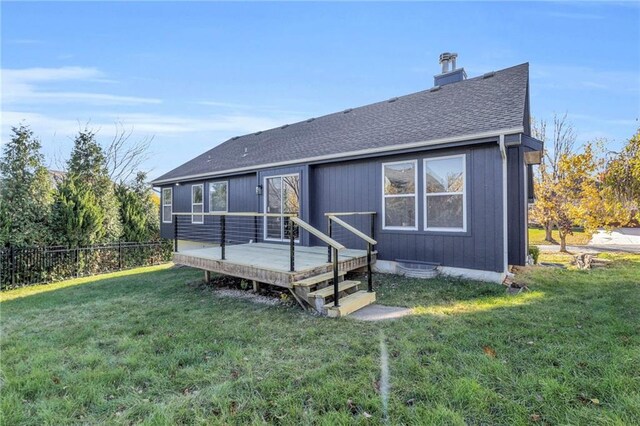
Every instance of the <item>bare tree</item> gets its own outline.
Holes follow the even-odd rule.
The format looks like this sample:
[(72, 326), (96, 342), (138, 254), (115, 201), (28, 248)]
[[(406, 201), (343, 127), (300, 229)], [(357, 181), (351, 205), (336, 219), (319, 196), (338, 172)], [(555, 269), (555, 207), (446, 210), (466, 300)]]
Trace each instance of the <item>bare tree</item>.
[(133, 140), (132, 137), (134, 131), (133, 127), (127, 129), (122, 122), (116, 122), (116, 130), (115, 135), (109, 145), (105, 146), (105, 150), (106, 164), (110, 178), (113, 182), (118, 183), (128, 182), (134, 178), (139, 170), (142, 163), (146, 161), (149, 157), (149, 148), (153, 140), (154, 136), (146, 136), (141, 139)]

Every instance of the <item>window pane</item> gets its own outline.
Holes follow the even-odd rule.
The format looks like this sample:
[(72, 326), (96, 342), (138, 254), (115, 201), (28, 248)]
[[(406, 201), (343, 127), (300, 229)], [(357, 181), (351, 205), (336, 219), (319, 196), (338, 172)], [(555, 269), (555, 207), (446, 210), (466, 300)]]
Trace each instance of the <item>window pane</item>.
[(172, 204), (172, 200), (171, 198), (172, 192), (170, 188), (166, 188), (164, 189), (163, 190), (163, 205), (170, 205)]
[(462, 157), (428, 160), (425, 162), (426, 184), (426, 193), (443, 192), (462, 192), (464, 189), (464, 162)]
[(415, 163), (401, 163), (403, 164), (384, 165), (384, 195), (401, 194), (415, 194)]
[(199, 186), (192, 186), (192, 197), (193, 203), (202, 203), (203, 196), (202, 191), (202, 186), (197, 185)]
[(193, 205), (192, 213), (202, 213), (203, 211), (203, 206), (200, 204), (196, 205)]
[(294, 176), (287, 176), (282, 179), (283, 191), (283, 212), (289, 214), (295, 214), (299, 213), (299, 179), (298, 174)]
[(218, 182), (210, 184), (210, 211), (227, 211), (227, 183), (223, 182)]
[(163, 206), (163, 219), (164, 221), (168, 221), (172, 220), (172, 210), (170, 205), (168, 206)]
[(427, 228), (463, 228), (463, 195), (434, 195), (426, 197), (427, 221)]
[(397, 197), (387, 198), (384, 200), (385, 204), (385, 226), (390, 227), (415, 227), (415, 197), (411, 196), (409, 197)]

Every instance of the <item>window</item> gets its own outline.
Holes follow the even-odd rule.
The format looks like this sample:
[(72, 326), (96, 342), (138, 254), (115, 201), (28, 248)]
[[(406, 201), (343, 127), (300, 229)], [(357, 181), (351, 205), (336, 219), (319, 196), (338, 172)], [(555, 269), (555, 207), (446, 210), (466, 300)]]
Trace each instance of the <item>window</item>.
[(425, 230), (448, 231), (457, 231), (462, 232), (466, 231), (466, 160), (465, 155), (458, 155), (424, 160), (425, 193)]
[(228, 182), (223, 181), (221, 182), (213, 182), (209, 184), (209, 212), (228, 212)]
[(172, 188), (162, 188), (162, 219), (163, 223), (172, 223)]
[[(192, 202), (192, 213), (203, 213), (203, 183), (198, 185), (192, 185), (192, 192), (191, 196)], [(204, 223), (204, 214), (192, 214), (192, 223), (196, 224), (200, 224)]]
[(417, 229), (417, 160), (407, 161), (382, 164), (383, 174), (383, 229)]

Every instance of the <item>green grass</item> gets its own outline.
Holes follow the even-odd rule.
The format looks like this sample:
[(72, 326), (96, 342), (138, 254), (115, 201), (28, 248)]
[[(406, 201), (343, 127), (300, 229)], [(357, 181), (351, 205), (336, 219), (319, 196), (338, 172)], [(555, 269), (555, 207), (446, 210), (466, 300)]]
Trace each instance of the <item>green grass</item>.
[[(545, 240), (545, 230), (541, 229), (529, 228), (528, 231), (528, 239), (530, 245), (548, 245), (553, 244)], [(591, 238), (591, 233), (586, 233), (582, 231), (574, 231), (572, 235), (567, 235), (567, 245), (587, 245)], [(552, 230), (552, 237), (558, 245), (560, 242), (560, 238), (557, 230)]]
[(380, 378), (380, 340), (388, 346), (391, 389), (388, 402), (388, 424), (621, 424), (640, 424), (640, 257), (616, 256), (612, 267), (587, 271), (532, 267), (519, 278), (528, 282), (531, 292), (507, 296), (502, 286), (445, 279), (422, 281), (382, 275), (374, 276), (380, 303), (414, 307), (414, 315), (390, 322), (366, 323), (347, 318), (335, 320), (312, 316), (290, 306), (269, 306), (217, 296), (210, 290), (189, 283), (202, 277), (201, 272), (188, 269), (147, 268), (40, 288), (41, 292), (21, 290), (4, 293), (1, 305), (2, 325), (1, 424), (138, 423), (159, 424), (383, 424), (386, 419), (377, 383)]

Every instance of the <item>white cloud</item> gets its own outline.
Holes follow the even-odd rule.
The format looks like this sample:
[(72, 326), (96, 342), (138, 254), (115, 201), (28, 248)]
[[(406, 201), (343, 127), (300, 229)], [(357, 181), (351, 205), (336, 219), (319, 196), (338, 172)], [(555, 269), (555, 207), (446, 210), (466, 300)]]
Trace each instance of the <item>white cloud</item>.
[(161, 104), (161, 99), (130, 96), (125, 96), (103, 93), (67, 91), (52, 91), (46, 90), (46, 83), (66, 81), (71, 82), (79, 82), (110, 83), (114, 80), (108, 80), (103, 72), (95, 68), (79, 67), (62, 67), (54, 68), (1, 69), (2, 83), (2, 96), (4, 105), (31, 104), (40, 103), (61, 104), (78, 103), (82, 104), (105, 105)]

